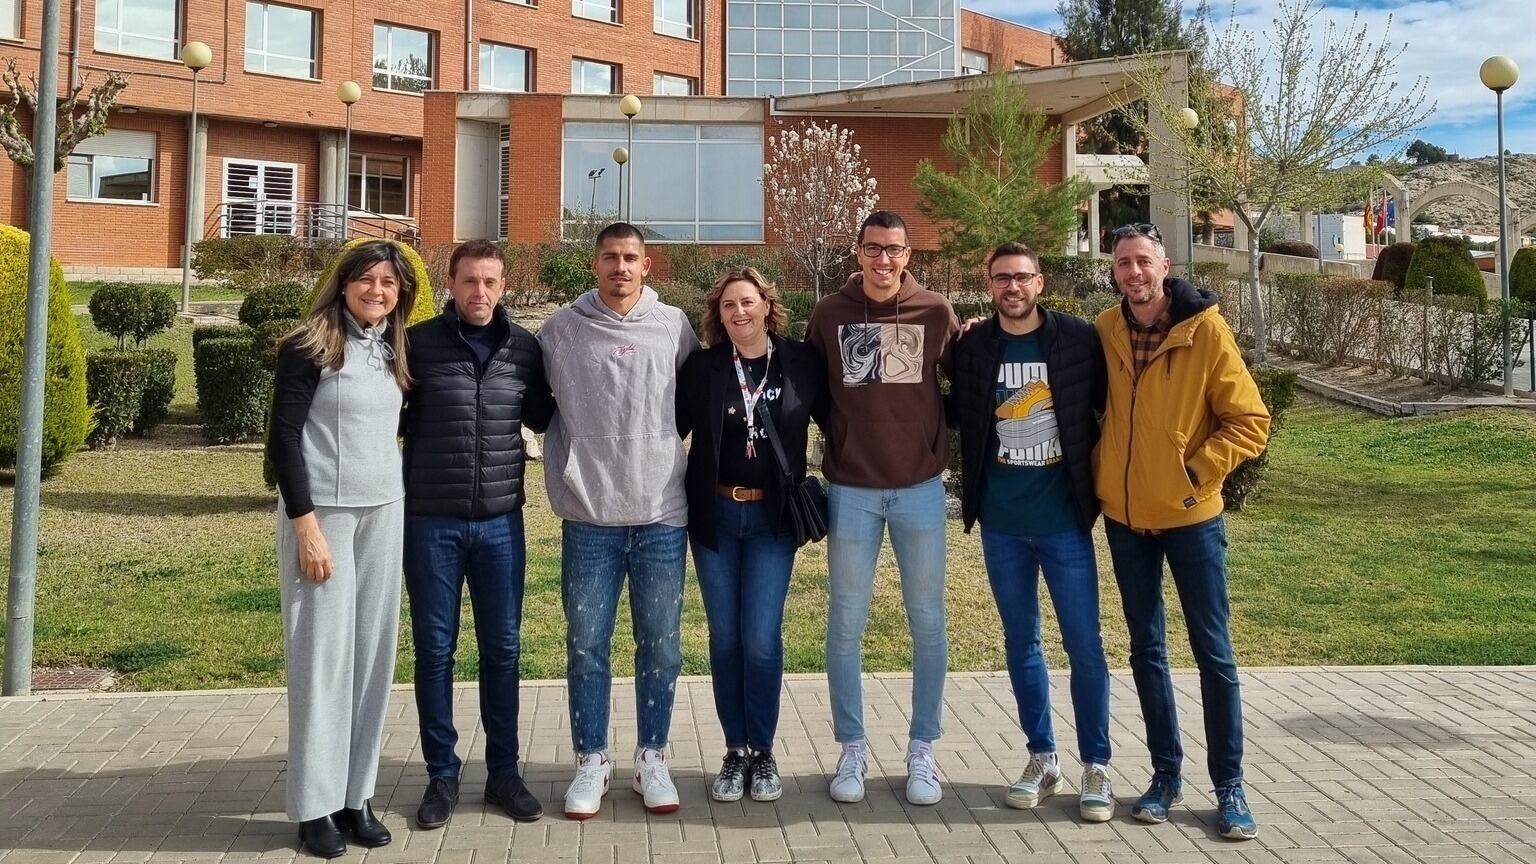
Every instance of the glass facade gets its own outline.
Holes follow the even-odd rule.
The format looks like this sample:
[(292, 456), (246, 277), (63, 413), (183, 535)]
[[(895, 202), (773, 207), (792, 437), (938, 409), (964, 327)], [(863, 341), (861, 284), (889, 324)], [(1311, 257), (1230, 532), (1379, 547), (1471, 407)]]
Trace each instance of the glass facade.
[(953, 77), (958, 69), (959, 0), (727, 0), (727, 94), (741, 96), (787, 95)]

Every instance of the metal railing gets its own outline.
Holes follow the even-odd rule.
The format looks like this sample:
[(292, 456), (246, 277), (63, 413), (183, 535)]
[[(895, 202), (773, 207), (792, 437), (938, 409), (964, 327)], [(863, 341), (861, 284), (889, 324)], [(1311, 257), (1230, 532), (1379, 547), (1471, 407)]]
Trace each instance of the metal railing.
[(360, 237), (395, 240), (417, 248), (420, 243), (420, 228), (414, 221), (355, 209), (339, 203), (305, 202), (269, 199), (227, 200), (217, 205), (204, 224), (204, 239), (256, 235), (274, 235), (289, 236), (309, 241), (348, 240)]

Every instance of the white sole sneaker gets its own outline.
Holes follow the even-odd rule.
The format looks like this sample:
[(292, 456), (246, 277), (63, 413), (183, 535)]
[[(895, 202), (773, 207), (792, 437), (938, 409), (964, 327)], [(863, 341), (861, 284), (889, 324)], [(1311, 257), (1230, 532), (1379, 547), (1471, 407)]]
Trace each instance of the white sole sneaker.
[(1005, 793), (1005, 804), (1015, 809), (1034, 809), (1045, 799), (1059, 793), (1064, 784), (1064, 777), (1058, 773), (1053, 780), (1042, 785), (1039, 791), (1032, 796), (1025, 794), (1015, 794), (1011, 788)]
[(600, 812), (602, 799), (607, 796), (609, 789), (609, 784), (605, 782), (603, 792), (596, 804), (590, 807), (572, 806), (568, 801), (565, 805), (564, 813), (568, 819), (576, 821), (584, 821), (592, 818)]

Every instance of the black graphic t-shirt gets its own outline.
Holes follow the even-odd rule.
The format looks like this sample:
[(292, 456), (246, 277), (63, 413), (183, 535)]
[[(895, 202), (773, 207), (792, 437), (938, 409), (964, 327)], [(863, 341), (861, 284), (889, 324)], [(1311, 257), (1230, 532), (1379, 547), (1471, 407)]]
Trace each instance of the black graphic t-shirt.
[(1045, 357), (1035, 332), (1021, 336), (1003, 335), (1003, 355), (995, 387), (994, 415), (998, 449), (985, 464), (979, 520), (985, 529), (1015, 536), (1041, 537), (1077, 528), (1057, 426)]
[[(755, 457), (746, 457), (747, 429), (744, 400), (733, 367), (728, 378), (720, 443), (718, 484), (758, 489), (766, 489), (780, 471), (760, 415), (755, 418), (754, 435)], [(761, 397), (762, 407), (773, 414), (776, 422), (780, 417), (777, 406), (782, 394), (782, 378), (777, 361), (769, 364), (769, 354), (762, 357), (742, 360), (750, 391), (755, 392), (766, 370), (768, 377)]]

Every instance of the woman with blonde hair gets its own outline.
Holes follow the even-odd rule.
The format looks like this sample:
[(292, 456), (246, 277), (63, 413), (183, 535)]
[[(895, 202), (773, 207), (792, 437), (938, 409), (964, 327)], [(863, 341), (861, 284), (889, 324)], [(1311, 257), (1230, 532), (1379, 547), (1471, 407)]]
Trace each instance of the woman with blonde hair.
[(815, 349), (781, 335), (788, 321), (775, 286), (753, 267), (728, 270), (715, 283), (708, 296), (702, 326), (707, 347), (693, 352), (680, 370), (677, 391), (680, 435), (694, 434), (685, 476), (689, 512), (688, 529), (708, 623), (713, 690), (727, 751), (710, 793), (716, 801), (737, 801), (748, 792), (755, 801), (773, 801), (783, 789), (772, 750), (779, 712), (783, 669), (782, 631), (784, 608), (798, 544), (791, 531), (785, 504), (795, 485), (805, 478), (808, 424), (825, 410), (823, 362)]
[(404, 514), (401, 458), (396, 439), (403, 392), (410, 384), (405, 347), (405, 326), (419, 287), (400, 247), (392, 241), (365, 242), (345, 252), (302, 323), (280, 343), (268, 449), (279, 487), (278, 550), (289, 710), (288, 815), (299, 823), (302, 848), (327, 859), (344, 854), (347, 834), (367, 848), (388, 844), (392, 836), (371, 811), (390, 684), (393, 678), (399, 616)]

